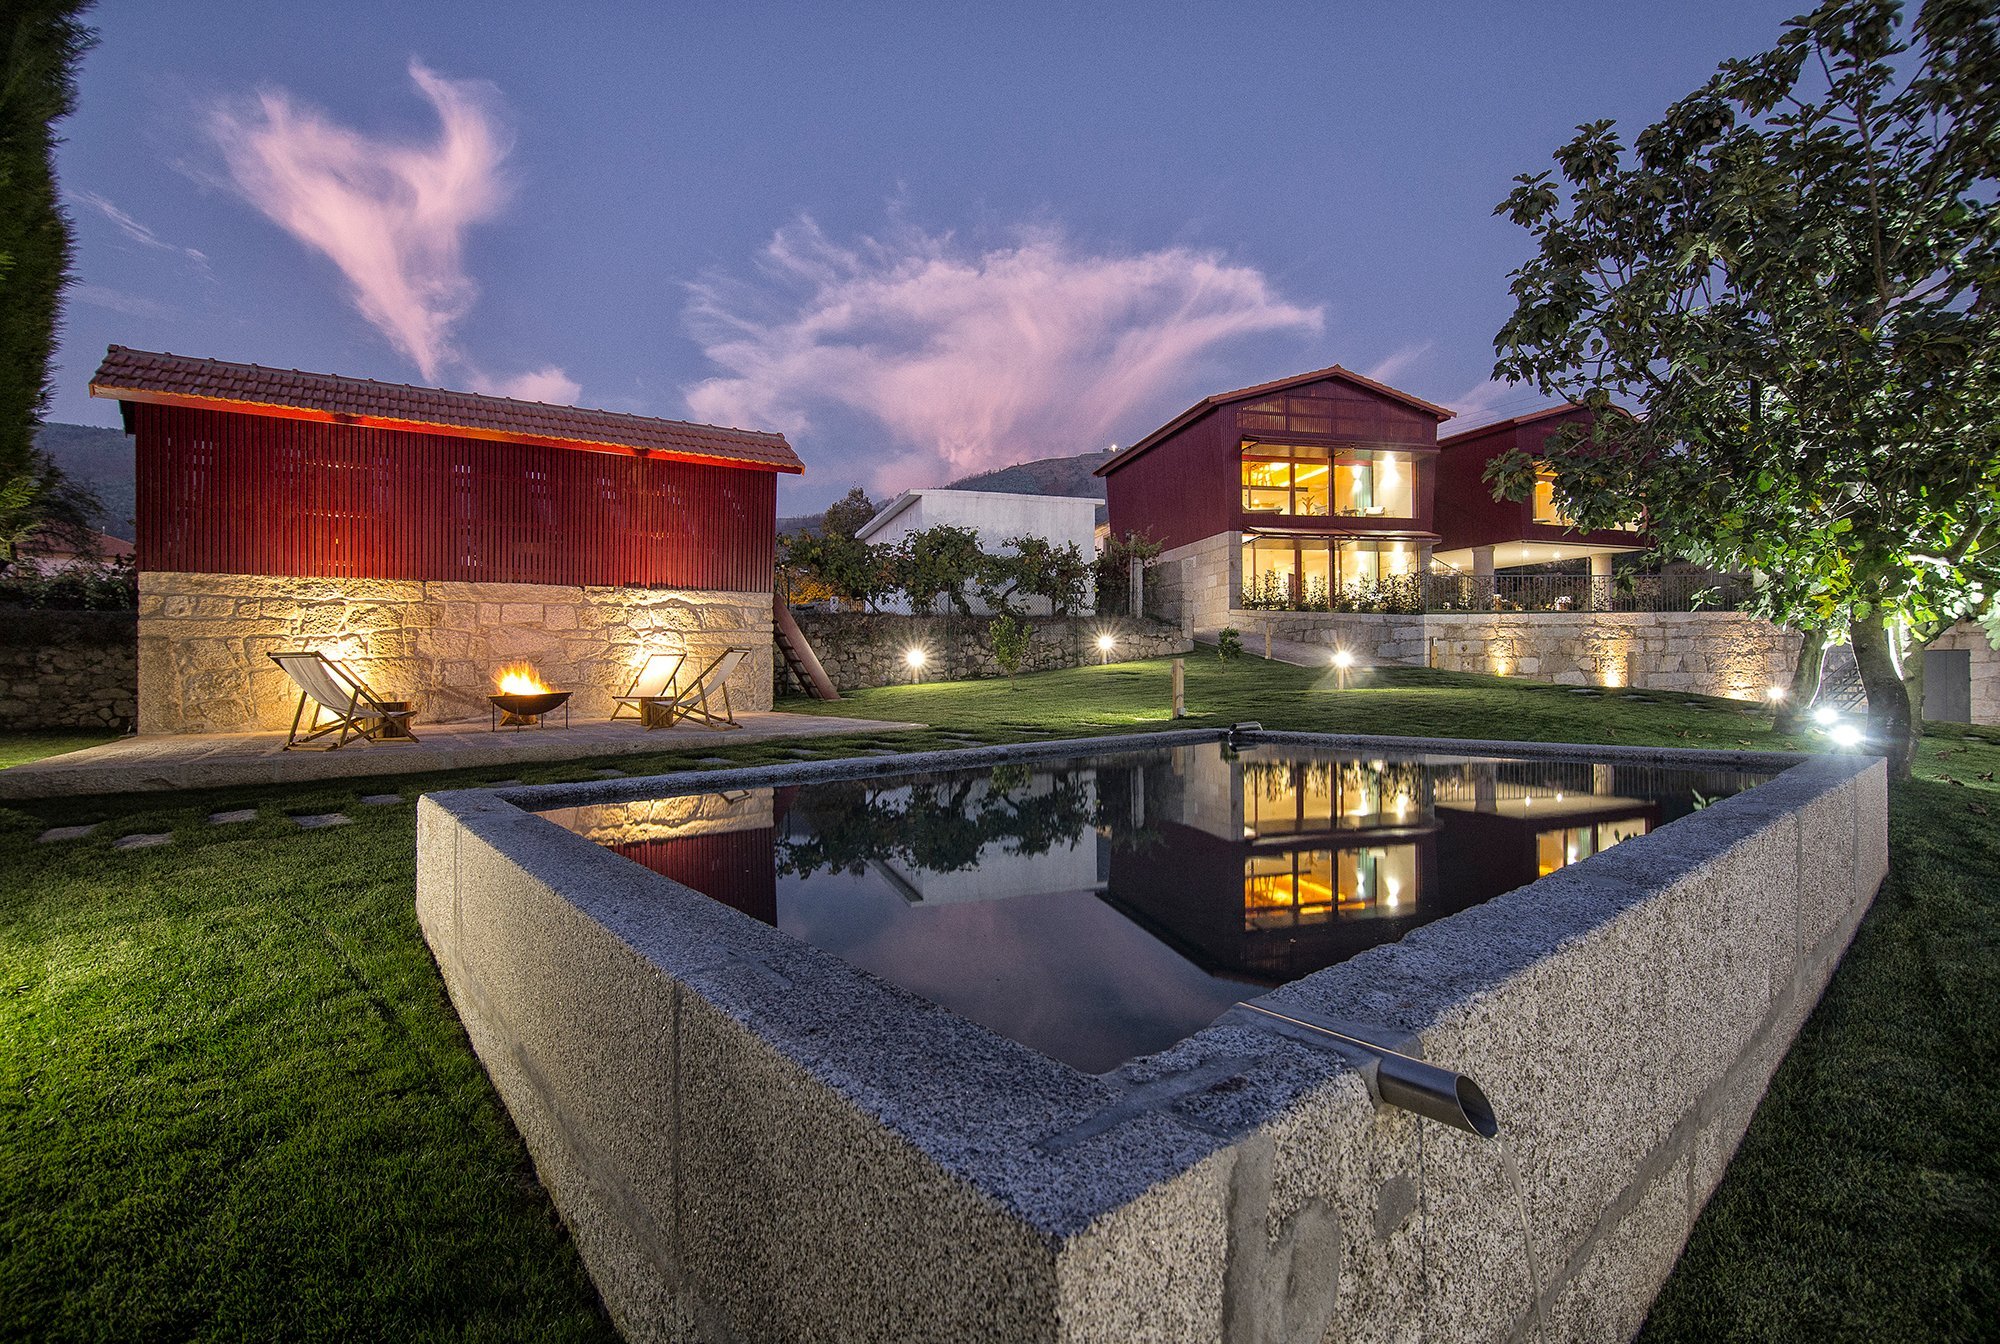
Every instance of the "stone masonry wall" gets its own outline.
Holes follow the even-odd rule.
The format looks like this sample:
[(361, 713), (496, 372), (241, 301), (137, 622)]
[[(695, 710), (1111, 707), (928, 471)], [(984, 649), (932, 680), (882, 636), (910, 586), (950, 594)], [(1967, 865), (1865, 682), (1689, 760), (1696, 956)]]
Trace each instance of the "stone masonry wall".
[(1721, 612), (1434, 613), (1427, 615), (1237, 611), (1229, 613), (1248, 647), (1255, 650), (1267, 623), (1276, 639), (1350, 649), (1364, 663), (1398, 664), (1530, 678), (1559, 684), (1617, 686), (1757, 699), (1772, 685), (1788, 683), (1800, 641), (1796, 633), (1749, 615)]
[[(911, 647), (922, 647), (927, 655), (922, 680), (959, 680), (1004, 676), (992, 653), (988, 633), (991, 618), (905, 616), (893, 614), (794, 611), (795, 618), (836, 687), (843, 691), (875, 686), (906, 684), (913, 678), (905, 656)], [(1028, 618), (1035, 635), (1021, 672), (1058, 670), (1099, 661), (1096, 639), (1107, 632), (1117, 640), (1112, 662), (1186, 653), (1193, 641), (1176, 627), (1158, 622), (1092, 616), (1073, 618)], [(776, 672), (781, 693), (789, 680), (781, 661)]]
[(60, 728), (129, 729), (135, 718), (136, 653), (135, 618), (130, 612), (11, 609), (0, 613), (0, 727), (9, 730)]
[(306, 647), (348, 660), (381, 697), (414, 701), (419, 734), (423, 723), (485, 719), (496, 672), (505, 665), (529, 661), (549, 685), (575, 692), (569, 710), (580, 718), (605, 718), (648, 653), (685, 650), (692, 670), (729, 645), (752, 650), (728, 684), (737, 711), (771, 707), (772, 624), (769, 594), (650, 589), (166, 573), (141, 574), (138, 625), (138, 719), (141, 732), (228, 732), (287, 728), (298, 700), (298, 691), (266, 654)]
[(1235, 573), (1238, 567), (1239, 534), (1230, 531), (1161, 553), (1149, 570), (1148, 615), (1177, 623), (1190, 633), (1210, 632), (1230, 623), (1228, 618), (1240, 585)]

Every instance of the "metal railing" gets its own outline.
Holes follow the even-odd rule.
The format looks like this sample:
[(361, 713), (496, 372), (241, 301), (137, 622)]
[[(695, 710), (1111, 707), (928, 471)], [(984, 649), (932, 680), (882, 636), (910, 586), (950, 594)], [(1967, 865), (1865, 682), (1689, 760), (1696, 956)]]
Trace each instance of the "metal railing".
[(1271, 582), (1246, 588), (1239, 598), (1240, 607), (1259, 610), (1414, 613), (1489, 612), (1659, 612), (1736, 611), (1748, 605), (1752, 587), (1743, 576), (1696, 573), (1614, 575), (1606, 577), (1553, 574), (1481, 576), (1458, 573), (1433, 573), (1326, 591), (1323, 585), (1299, 594)]

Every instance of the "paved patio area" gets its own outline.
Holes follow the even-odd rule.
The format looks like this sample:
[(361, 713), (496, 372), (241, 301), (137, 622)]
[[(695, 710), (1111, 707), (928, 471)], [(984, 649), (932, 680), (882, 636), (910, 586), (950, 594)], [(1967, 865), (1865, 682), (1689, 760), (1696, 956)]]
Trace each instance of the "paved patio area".
[(421, 740), (414, 743), (353, 743), (334, 751), (283, 751), (286, 733), (137, 736), (0, 771), (0, 800), (126, 792), (161, 791), (340, 778), (365, 777), (651, 753), (758, 740), (904, 731), (924, 725), (876, 720), (763, 712), (738, 714), (740, 729), (719, 732), (691, 725), (648, 731), (631, 718), (492, 732), (487, 721), (417, 725)]

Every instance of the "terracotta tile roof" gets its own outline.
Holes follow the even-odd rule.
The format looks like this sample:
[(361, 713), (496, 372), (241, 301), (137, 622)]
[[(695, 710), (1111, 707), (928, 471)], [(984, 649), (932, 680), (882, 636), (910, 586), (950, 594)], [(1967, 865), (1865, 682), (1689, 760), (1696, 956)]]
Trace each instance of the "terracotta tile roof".
[(1226, 404), (1330, 378), (1347, 382), (1398, 401), (1436, 417), (1440, 422), (1455, 417), (1455, 412), (1336, 365), (1268, 382), (1211, 395), (1132, 445), (1120, 451), (1092, 473), (1097, 476), (1107, 475), (1210, 410)]
[(113, 345), (89, 386), (92, 394), (127, 402), (155, 402), (494, 440), (640, 452), (793, 473), (803, 472), (803, 465), (783, 435), (424, 387), (144, 351)]
[(1584, 409), (1581, 405), (1574, 403), (1564, 403), (1536, 411), (1480, 424), (1439, 440), (1439, 447), (1447, 447), (1479, 437)]

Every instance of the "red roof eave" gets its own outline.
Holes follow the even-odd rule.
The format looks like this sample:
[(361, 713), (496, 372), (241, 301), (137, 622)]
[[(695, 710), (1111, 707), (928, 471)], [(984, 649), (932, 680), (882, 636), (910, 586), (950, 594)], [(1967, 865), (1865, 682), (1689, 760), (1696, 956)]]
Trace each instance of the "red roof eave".
[(803, 464), (760, 461), (742, 457), (710, 455), (584, 439), (537, 435), (441, 422), (326, 410), (274, 403), (111, 386), (93, 381), (89, 386), (90, 395), (123, 401), (256, 414), (276, 418), (410, 432), (420, 432), (472, 439), (528, 445), (556, 447), (776, 473), (803, 474)]
[(1202, 400), (1093, 471), (1094, 476), (1106, 476), (1210, 411), (1231, 403), (1330, 378), (1348, 382), (1436, 417), (1441, 422), (1455, 417), (1458, 413), (1336, 365), (1214, 395)]

